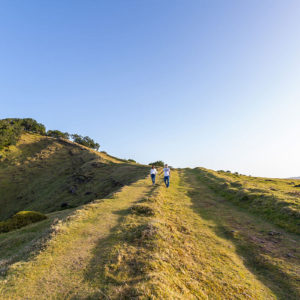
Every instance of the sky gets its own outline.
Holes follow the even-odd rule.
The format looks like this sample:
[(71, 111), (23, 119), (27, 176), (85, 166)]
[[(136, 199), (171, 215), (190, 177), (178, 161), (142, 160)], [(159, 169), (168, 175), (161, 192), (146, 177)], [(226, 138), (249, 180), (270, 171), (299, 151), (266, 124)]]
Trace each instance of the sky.
[(101, 0), (0, 0), (0, 118), (15, 117), (31, 117), (46, 125), (47, 129), (55, 129), (89, 136), (99, 142), (102, 150), (121, 158), (130, 158), (142, 163), (162, 160), (175, 167), (203, 167), (216, 170), (223, 169), (248, 175), (285, 178), (300, 175), (300, 0), (227, 0)]

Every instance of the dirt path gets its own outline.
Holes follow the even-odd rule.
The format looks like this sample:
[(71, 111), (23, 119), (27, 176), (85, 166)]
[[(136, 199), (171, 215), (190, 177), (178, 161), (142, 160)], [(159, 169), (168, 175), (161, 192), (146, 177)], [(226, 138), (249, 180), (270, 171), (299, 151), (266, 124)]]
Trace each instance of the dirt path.
[[(0, 283), (0, 299), (74, 299), (78, 298), (82, 299), (90, 295), (98, 299), (102, 297), (106, 298), (98, 287), (97, 287), (88, 279), (93, 277), (92, 272), (97, 272), (97, 265), (90, 269), (89, 266), (90, 262), (93, 258), (93, 249), (97, 246), (98, 252), (101, 247), (102, 240), (108, 242), (112, 228), (118, 226), (124, 216), (128, 213), (128, 209), (137, 201), (144, 197), (151, 187), (147, 178), (125, 187), (110, 199), (104, 199), (86, 206), (82, 209), (77, 211), (75, 215), (70, 217), (68, 221), (57, 226), (58, 233), (51, 240), (44, 251), (41, 252), (34, 260), (27, 262), (21, 262), (11, 268), (5, 282)], [(98, 260), (98, 263), (103, 265), (105, 263)], [(85, 272), (89, 268), (89, 274)], [(107, 249), (106, 245), (102, 246)]]
[(300, 254), (300, 240), (298, 236), (290, 234), (279, 228), (244, 210), (240, 209), (213, 192), (203, 184), (198, 176), (196, 170), (185, 170), (181, 172), (181, 178), (189, 188), (189, 194), (193, 203), (192, 209), (196, 212), (203, 218), (209, 221), (212, 229), (218, 236), (226, 239), (234, 245), (239, 256), (243, 258), (246, 267), (263, 283), (271, 289), (278, 299), (300, 299), (300, 291), (299, 287), (300, 279), (300, 266), (299, 262)]

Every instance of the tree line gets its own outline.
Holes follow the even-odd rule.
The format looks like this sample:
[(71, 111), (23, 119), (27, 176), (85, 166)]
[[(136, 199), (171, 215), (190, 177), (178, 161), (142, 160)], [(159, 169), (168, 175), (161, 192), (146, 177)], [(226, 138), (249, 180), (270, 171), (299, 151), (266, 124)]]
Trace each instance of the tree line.
[(19, 118), (9, 118), (0, 120), (0, 150), (5, 147), (16, 144), (20, 137), (22, 133), (26, 132), (38, 134), (55, 138), (62, 138), (72, 140), (72, 141), (90, 148), (97, 150), (99, 150), (100, 145), (88, 136), (82, 136), (78, 134), (71, 134), (57, 130), (50, 130), (46, 131), (46, 127), (42, 124), (31, 118), (17, 119)]

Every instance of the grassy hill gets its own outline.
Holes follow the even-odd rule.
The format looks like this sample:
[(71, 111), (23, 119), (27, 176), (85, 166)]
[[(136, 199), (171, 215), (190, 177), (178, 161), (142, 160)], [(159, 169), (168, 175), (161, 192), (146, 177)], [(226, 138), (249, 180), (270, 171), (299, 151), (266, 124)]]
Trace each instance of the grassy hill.
[(198, 178), (218, 194), (237, 205), (246, 209), (254, 214), (259, 215), (273, 223), (285, 229), (290, 232), (300, 234), (300, 180), (292, 179), (280, 179), (253, 177), (246, 176), (238, 174), (233, 174), (228, 172), (207, 170), (203, 168), (197, 168)]
[(0, 215), (0, 221), (9, 217), (21, 210), (36, 210), (45, 213), (53, 212), (62, 209), (76, 207), (107, 195), (125, 185), (136, 180), (141, 174), (145, 174), (145, 168), (136, 164), (131, 164), (111, 157), (106, 154), (95, 151), (83, 146), (64, 139), (59, 139), (33, 134), (25, 133), (20, 138), (16, 145), (0, 150), (0, 204), (1, 208)]
[(148, 167), (122, 160), (63, 139), (30, 133), (22, 133), (16, 145), (7, 146), (0, 150), (0, 218), (4, 221), (20, 210), (33, 210), (46, 214), (47, 219), (0, 235), (0, 299), (263, 299), (300, 299), (300, 267), (299, 206), (300, 181), (251, 177), (201, 168), (172, 170), (170, 189), (165, 188), (160, 174), (157, 185), (152, 186), (148, 176)]

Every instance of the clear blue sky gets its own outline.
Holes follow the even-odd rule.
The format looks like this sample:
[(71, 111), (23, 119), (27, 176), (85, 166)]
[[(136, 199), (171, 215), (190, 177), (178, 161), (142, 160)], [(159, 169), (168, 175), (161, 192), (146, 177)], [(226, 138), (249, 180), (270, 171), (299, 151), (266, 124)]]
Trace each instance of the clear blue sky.
[(35, 0), (1, 0), (0, 5), (0, 118), (13, 117), (32, 117), (45, 124), (48, 129), (56, 129), (90, 136), (100, 143), (102, 150), (123, 158), (132, 158), (143, 163), (161, 159), (176, 167), (195, 166), (236, 171), (246, 174), (275, 177), (300, 176), (300, 1), (264, 0), (227, 1), (189, 0), (123, 0), (117, 1)]

